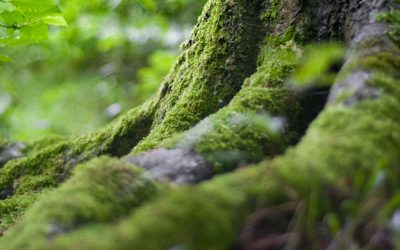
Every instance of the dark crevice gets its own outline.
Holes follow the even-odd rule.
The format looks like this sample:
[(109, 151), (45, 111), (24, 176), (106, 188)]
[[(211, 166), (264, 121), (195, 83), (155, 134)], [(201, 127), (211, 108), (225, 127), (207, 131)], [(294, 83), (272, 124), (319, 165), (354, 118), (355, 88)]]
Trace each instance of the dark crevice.
[(328, 98), (331, 88), (330, 86), (315, 86), (303, 90), (296, 93), (299, 99), (300, 107), (302, 111), (297, 124), (296, 125), (296, 130), (298, 135), (299, 135), (298, 139), (296, 143), (303, 137), (307, 130), (309, 126), (317, 117), (324, 108), (327, 102)]

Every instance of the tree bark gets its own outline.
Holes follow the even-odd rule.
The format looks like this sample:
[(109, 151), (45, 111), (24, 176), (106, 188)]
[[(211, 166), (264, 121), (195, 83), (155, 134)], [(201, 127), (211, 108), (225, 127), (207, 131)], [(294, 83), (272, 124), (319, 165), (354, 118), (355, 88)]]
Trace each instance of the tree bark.
[[(400, 26), (396, 18), (389, 18), (393, 23), (378, 21), (379, 14), (400, 9), (393, 0), (293, 1), (279, 1), (209, 0), (191, 37), (183, 46), (184, 50), (156, 97), (127, 115), (118, 123), (100, 132), (35, 150), (21, 159), (9, 161), (0, 171), (0, 224), (3, 229), (13, 225), (0, 240), (0, 248), (14, 249), (280, 249), (285, 246), (297, 249), (340, 249), (352, 247), (363, 249), (396, 249), (396, 234), (390, 226), (391, 218), (399, 206), (396, 196), (399, 185), (398, 170), (400, 139), (400, 93), (398, 83), (400, 60), (399, 43), (390, 36), (391, 25)], [(286, 83), (291, 73), (299, 64), (299, 52), (305, 44), (326, 40), (344, 41), (348, 46), (347, 58), (329, 94), (328, 103), (319, 114), (325, 98), (314, 101), (295, 93)], [(289, 146), (299, 140), (315, 111), (319, 113), (297, 145)], [(109, 154), (84, 164), (80, 163), (104, 154)], [(40, 194), (46, 187), (54, 190)], [(21, 220), (15, 223), (21, 214), (25, 214)], [(198, 183), (194, 185), (176, 186), (189, 183)]]

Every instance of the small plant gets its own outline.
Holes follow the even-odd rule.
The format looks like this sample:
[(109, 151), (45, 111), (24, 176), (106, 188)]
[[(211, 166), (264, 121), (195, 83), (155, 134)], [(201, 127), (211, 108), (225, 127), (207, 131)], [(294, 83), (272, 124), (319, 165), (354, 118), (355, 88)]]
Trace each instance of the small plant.
[[(51, 0), (0, 0), (0, 46), (3, 47), (8, 46), (42, 42), (48, 38), (48, 25), (61, 26), (66, 26), (67, 24), (63, 17), (62, 18), (60, 8)], [(0, 61), (10, 61), (11, 59), (4, 55), (0, 55)]]

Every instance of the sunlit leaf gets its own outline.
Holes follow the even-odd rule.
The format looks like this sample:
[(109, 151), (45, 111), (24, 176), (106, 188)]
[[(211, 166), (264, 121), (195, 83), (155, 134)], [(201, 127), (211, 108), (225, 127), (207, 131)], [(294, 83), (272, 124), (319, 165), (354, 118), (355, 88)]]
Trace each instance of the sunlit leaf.
[(46, 24), (38, 24), (36, 25), (35, 25), (24, 27), (20, 29), (20, 37), (23, 42), (27, 41), (28, 42), (30, 41), (34, 43), (43, 41), (47, 39), (48, 37), (48, 28)]
[(59, 16), (49, 16), (42, 18), (42, 21), (47, 24), (57, 26), (67, 26), (67, 23), (63, 17), (58, 15)]
[(16, 10), (16, 8), (12, 3), (8, 2), (2, 2), (4, 1), (0, 2), (0, 13), (7, 12), (11, 12)]
[(306, 49), (302, 64), (293, 74), (292, 82), (295, 86), (304, 87), (311, 85), (324, 85), (333, 83), (334, 77), (336, 76), (335, 72), (331, 72), (331, 67), (339, 63), (343, 60), (345, 55), (345, 51), (340, 44), (332, 43), (326, 43), (312, 46)]
[(10, 62), (13, 60), (11, 58), (3, 54), (0, 54), (0, 62)]

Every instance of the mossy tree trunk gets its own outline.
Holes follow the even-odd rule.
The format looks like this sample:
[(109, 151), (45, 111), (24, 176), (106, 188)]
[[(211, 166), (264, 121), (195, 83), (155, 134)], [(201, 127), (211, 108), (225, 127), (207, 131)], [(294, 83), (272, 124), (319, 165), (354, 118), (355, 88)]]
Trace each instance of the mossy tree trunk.
[[(339, 1), (293, 0), (209, 0), (190, 38), (182, 47), (183, 51), (156, 96), (141, 106), (129, 112), (116, 123), (101, 131), (70, 140), (55, 138), (40, 141), (22, 148), (20, 144), (1, 143), (0, 168), (0, 227), (5, 233), (0, 239), (0, 248), (11, 249), (279, 249), (285, 247), (299, 249), (341, 249), (345, 248), (396, 249), (399, 226), (396, 218), (389, 223), (398, 208), (400, 128), (400, 53), (398, 39), (400, 21), (397, 2), (390, 0), (343, 0)], [(309, 90), (300, 94), (288, 86), (292, 72), (299, 66), (301, 52), (307, 44), (332, 40), (342, 42), (348, 46), (348, 53), (331, 89), (321, 96)]]

